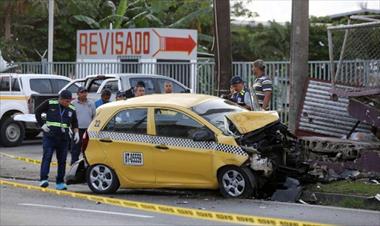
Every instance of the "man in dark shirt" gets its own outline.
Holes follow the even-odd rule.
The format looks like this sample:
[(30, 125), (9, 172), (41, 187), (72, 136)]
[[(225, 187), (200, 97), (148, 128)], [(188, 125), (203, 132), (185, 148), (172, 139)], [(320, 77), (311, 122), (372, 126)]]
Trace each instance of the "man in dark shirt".
[[(65, 171), (66, 165), (67, 151), (70, 138), (69, 131), (69, 127), (73, 128), (74, 134), (74, 143), (79, 143), (79, 136), (78, 123), (75, 108), (71, 103), (72, 96), (71, 92), (64, 90), (60, 94), (58, 99), (53, 99), (47, 100), (37, 107), (35, 113), (37, 121), (43, 131), (43, 155), (40, 173), (40, 187), (49, 187), (48, 177), (51, 161), (55, 150), (58, 163), (58, 171), (56, 181), (56, 190), (66, 190), (67, 186), (64, 182)], [(46, 113), (46, 120), (43, 120), (41, 114)]]

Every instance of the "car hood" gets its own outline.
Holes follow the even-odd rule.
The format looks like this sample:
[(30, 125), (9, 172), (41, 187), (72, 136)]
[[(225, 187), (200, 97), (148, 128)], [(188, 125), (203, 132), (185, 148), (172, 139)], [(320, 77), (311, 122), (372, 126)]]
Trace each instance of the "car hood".
[(277, 112), (275, 111), (249, 111), (247, 112), (241, 112), (231, 113), (225, 116), (234, 124), (234, 125), (239, 132), (241, 134), (245, 134), (256, 130), (264, 127), (269, 124), (270, 124), (279, 120), (279, 116)]

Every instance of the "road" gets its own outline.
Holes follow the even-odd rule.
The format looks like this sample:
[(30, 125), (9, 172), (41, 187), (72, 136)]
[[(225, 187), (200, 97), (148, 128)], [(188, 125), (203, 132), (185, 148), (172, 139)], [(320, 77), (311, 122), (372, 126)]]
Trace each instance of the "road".
[[(0, 193), (1, 202), (0, 209), (0, 225), (7, 225), (137, 225), (226, 225), (228, 224), (215, 221), (208, 221), (185, 217), (182, 217), (108, 205), (85, 200), (61, 196), (54, 194), (1, 185)], [(290, 203), (286, 203), (249, 199), (242, 200), (226, 199), (222, 198), (217, 191), (198, 190), (194, 191), (184, 190), (134, 190), (124, 189), (108, 197), (126, 200), (168, 205), (179, 207), (213, 211), (292, 220), (344, 225), (380, 225), (380, 212), (363, 210)], [(16, 179), (14, 181), (25, 184), (38, 185), (39, 166), (10, 158), (2, 155), (0, 159), (0, 179)], [(23, 157), (41, 159), (41, 141), (35, 140), (14, 148), (6, 148), (2, 147), (0, 152)], [(92, 194), (86, 184), (68, 186), (70, 191)], [(55, 167), (52, 167), (51, 178), (55, 177)], [(55, 188), (53, 183), (50, 188)]]

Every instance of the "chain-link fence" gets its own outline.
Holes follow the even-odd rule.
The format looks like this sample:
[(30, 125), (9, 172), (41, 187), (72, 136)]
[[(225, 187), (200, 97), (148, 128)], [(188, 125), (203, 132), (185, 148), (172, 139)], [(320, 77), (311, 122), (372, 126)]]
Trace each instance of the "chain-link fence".
[(334, 70), (331, 70), (332, 76), (332, 84), (337, 84), (348, 85), (352, 87), (373, 87), (380, 86), (380, 18), (359, 16), (352, 16), (347, 25), (332, 26), (328, 28), (329, 48), (330, 60)]

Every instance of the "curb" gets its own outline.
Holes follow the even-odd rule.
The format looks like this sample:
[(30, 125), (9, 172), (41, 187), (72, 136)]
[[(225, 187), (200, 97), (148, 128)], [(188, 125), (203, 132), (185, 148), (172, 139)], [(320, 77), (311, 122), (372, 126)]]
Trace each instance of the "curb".
[[(378, 201), (373, 197), (368, 196), (350, 195), (334, 193), (315, 192), (309, 191), (304, 191), (301, 197), (301, 199), (305, 200), (306, 202), (309, 201), (308, 198), (315, 196), (317, 200), (314, 200), (317, 204), (322, 205), (340, 206), (339, 203), (343, 203), (348, 200), (361, 203), (364, 205), (360, 208), (362, 208), (370, 210), (380, 210), (380, 201)], [(343, 207), (350, 208), (358, 208), (353, 206), (352, 207), (343, 206)]]

